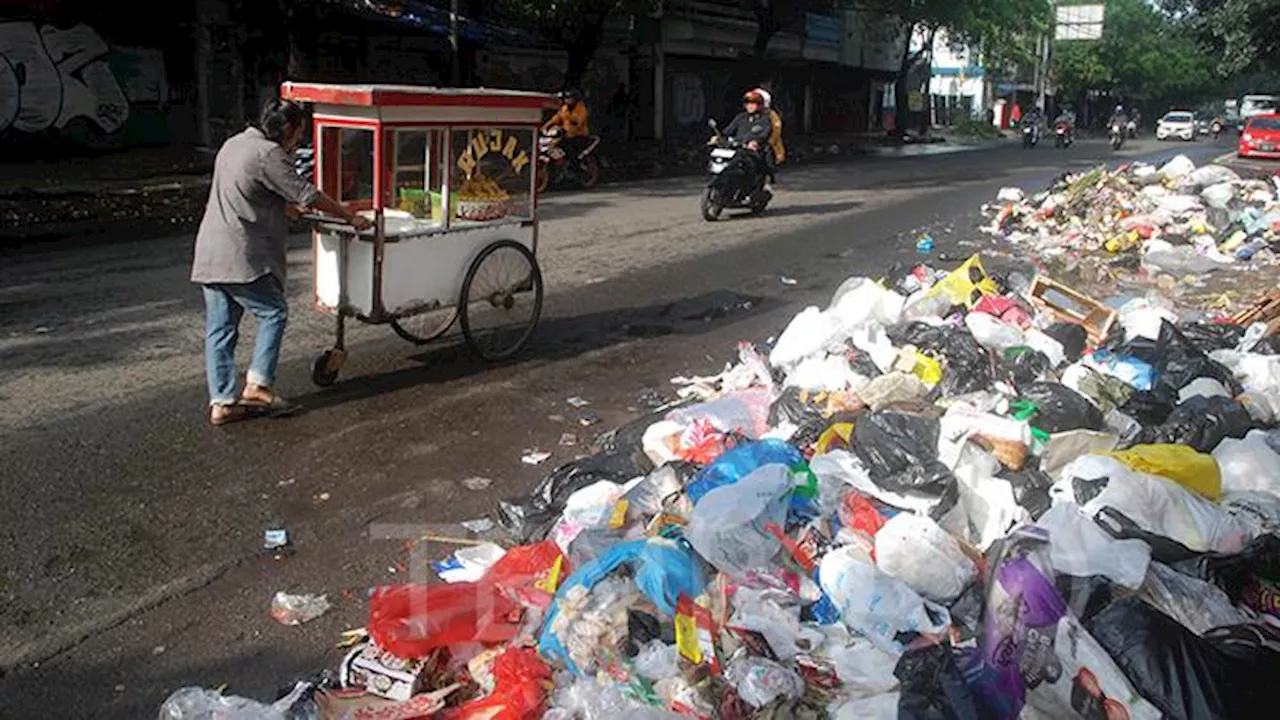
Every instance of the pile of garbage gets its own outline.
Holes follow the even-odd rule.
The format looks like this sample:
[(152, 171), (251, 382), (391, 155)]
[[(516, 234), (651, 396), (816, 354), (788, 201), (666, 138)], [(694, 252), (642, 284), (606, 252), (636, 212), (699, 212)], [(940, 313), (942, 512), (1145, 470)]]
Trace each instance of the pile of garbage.
[(1197, 168), (1186, 156), (1178, 156), (1159, 167), (1138, 162), (1113, 169), (1099, 167), (1081, 174), (1064, 174), (1046, 190), (1030, 197), (1018, 188), (1004, 188), (994, 204), (985, 207), (990, 223), (986, 231), (1017, 245), (1032, 247), (1042, 258), (1077, 251), (1117, 253), (1149, 273), (1176, 277), (1276, 263), (1280, 232), (1280, 177), (1246, 180), (1228, 167), (1213, 164)]
[(303, 683), (273, 706), (195, 688), (181, 689), (164, 704), (160, 717), (305, 718), (1020, 718), (1197, 718), (1246, 716), (1261, 705), (1280, 657), (1280, 435), (1280, 348), (1265, 315), (1249, 326), (1182, 321), (1171, 311), (1139, 299), (1118, 310), (1071, 307), (1047, 277), (1025, 282), (990, 276), (976, 255), (950, 274), (918, 266), (896, 278), (846, 280), (826, 308), (808, 307), (791, 321), (766, 354), (747, 342), (719, 376), (681, 379), (682, 402), (605, 436), (597, 453), (556, 469), (528, 496), (502, 502), (495, 516), (514, 539), (509, 547), (477, 542), (439, 565), (441, 584), (382, 586), (371, 592), (368, 626), (328, 685)]

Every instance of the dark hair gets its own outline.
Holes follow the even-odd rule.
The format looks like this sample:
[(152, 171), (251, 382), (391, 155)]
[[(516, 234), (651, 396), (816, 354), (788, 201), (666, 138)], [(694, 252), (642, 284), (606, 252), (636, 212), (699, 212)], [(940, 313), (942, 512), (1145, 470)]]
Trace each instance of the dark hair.
[(268, 99), (263, 105), (259, 118), (259, 128), (268, 139), (278, 143), (284, 141), (287, 130), (304, 122), (306, 117), (306, 111), (303, 106), (290, 100), (276, 99)]

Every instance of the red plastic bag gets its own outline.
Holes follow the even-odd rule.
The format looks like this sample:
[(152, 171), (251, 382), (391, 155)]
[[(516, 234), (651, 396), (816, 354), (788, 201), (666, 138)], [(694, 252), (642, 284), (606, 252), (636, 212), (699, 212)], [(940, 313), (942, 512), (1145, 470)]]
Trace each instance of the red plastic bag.
[(446, 720), (536, 720), (542, 718), (552, 675), (551, 669), (532, 648), (510, 648), (497, 657), (493, 664), (494, 690), (489, 696), (468, 702), (445, 714)]
[(491, 644), (508, 642), (516, 637), (520, 628), (521, 606), (498, 586), (482, 580), (476, 583), (458, 583), (434, 586), (418, 585), (387, 586), (376, 588), (370, 600), (369, 634), (378, 646), (398, 657), (408, 659), (424, 657), (435, 649), (463, 643), (476, 642)]
[(837, 511), (841, 525), (862, 533), (873, 539), (886, 520), (872, 504), (859, 493), (850, 489), (845, 495)]
[(435, 649), (465, 643), (500, 644), (513, 640), (520, 630), (524, 604), (546, 607), (560, 581), (568, 575), (568, 562), (554, 542), (547, 542), (512, 548), (478, 582), (441, 585), (403, 585), (376, 588), (370, 600), (369, 634), (378, 646), (398, 657), (409, 659), (423, 657)]

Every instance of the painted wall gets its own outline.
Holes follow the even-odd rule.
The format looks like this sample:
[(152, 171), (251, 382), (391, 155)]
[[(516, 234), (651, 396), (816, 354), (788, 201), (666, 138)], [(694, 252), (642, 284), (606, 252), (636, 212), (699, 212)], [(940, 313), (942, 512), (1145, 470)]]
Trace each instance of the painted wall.
[[(33, 136), (52, 137), (72, 142), (124, 134), (131, 117), (142, 122), (149, 112), (131, 113), (133, 109), (152, 111), (166, 107), (170, 97), (163, 52), (158, 49), (110, 45), (92, 26), (82, 23), (64, 27), (32, 20), (0, 22), (0, 137), (19, 140)], [(152, 138), (161, 142), (168, 138)]]

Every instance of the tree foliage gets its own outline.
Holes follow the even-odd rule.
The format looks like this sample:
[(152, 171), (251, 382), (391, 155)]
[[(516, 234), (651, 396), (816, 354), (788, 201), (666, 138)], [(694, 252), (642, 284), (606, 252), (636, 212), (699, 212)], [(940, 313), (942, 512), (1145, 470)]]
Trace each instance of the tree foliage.
[(542, 36), (561, 45), (568, 55), (564, 83), (565, 88), (579, 86), (601, 43), (606, 22), (613, 16), (632, 13), (639, 14), (651, 12), (658, 6), (657, 0), (493, 0), (490, 12), (518, 26), (531, 28)]
[(1218, 58), (1218, 71), (1225, 76), (1236, 75), (1246, 71), (1267, 70), (1280, 73), (1280, 0), (1162, 0), (1162, 6), (1171, 17), (1184, 24), (1194, 33), (1197, 40)]
[(1142, 100), (1149, 105), (1192, 105), (1217, 92), (1216, 61), (1199, 47), (1184, 25), (1164, 14), (1145, 0), (1107, 0), (1102, 39), (1056, 41), (1054, 51), (1053, 74), (1060, 96), (1075, 98), (1088, 90), (1105, 91), (1119, 97)]

